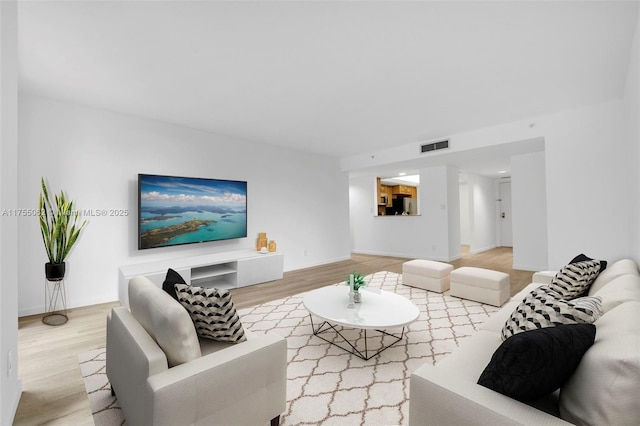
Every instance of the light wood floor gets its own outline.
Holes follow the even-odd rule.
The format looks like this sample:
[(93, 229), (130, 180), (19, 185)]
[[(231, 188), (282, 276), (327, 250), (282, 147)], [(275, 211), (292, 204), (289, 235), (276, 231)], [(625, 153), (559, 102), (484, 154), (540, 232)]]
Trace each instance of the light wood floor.
[[(93, 349), (105, 347), (106, 317), (111, 308), (120, 304), (115, 302), (73, 309), (69, 314), (70, 321), (63, 326), (53, 327), (41, 324), (41, 315), (19, 318), (19, 377), (22, 381), (23, 389), (14, 424), (19, 425), (94, 425), (78, 363), (78, 355)], [(367, 274), (383, 270), (401, 273), (402, 265), (407, 259), (394, 257), (353, 254), (350, 260), (285, 273), (282, 280), (233, 290), (233, 299), (236, 306), (242, 308), (277, 299), (344, 280), (349, 273), (355, 271)], [(468, 248), (463, 247), (462, 259), (451, 262), (455, 267), (466, 266), (475, 266), (502, 271), (510, 274), (512, 296), (530, 282), (532, 272), (511, 270), (512, 252), (510, 248), (498, 248), (474, 255), (468, 253)]]

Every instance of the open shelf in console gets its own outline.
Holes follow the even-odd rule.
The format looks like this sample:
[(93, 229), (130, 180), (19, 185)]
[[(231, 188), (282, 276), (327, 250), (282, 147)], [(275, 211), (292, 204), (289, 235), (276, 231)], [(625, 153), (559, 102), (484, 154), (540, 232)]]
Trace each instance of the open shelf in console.
[(237, 285), (236, 273), (237, 275), (237, 261), (225, 263), (191, 268), (191, 284), (203, 287), (213, 287), (221, 289), (226, 289), (235, 288)]

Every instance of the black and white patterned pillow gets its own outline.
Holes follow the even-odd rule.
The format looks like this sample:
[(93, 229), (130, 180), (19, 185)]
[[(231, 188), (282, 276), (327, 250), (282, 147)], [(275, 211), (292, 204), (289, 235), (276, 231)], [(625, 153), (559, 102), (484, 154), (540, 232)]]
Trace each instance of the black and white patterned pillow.
[(239, 317), (232, 301), (229, 290), (221, 290), (213, 288), (206, 288), (181, 284), (176, 284), (175, 287), (179, 302), (188, 310), (197, 332), (199, 336), (215, 340), (238, 343), (247, 340)]
[(597, 277), (601, 270), (601, 261), (597, 260), (588, 260), (569, 264), (562, 268), (556, 275), (549, 286), (553, 290), (561, 295), (562, 298), (570, 300), (580, 296), (588, 292), (590, 286)]
[(502, 329), (501, 337), (503, 341), (515, 334), (525, 331), (565, 324), (585, 323), (590, 324), (596, 321), (602, 314), (601, 298), (597, 296), (576, 298), (572, 300), (563, 300), (560, 295), (548, 286), (541, 286), (529, 293), (512, 313)]

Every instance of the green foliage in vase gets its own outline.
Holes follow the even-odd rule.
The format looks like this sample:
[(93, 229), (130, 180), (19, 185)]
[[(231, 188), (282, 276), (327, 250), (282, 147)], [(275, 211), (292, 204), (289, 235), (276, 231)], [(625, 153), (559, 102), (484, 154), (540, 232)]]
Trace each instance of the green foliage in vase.
[[(354, 291), (358, 291), (359, 288), (367, 285), (363, 275), (359, 273), (354, 272), (352, 274), (354, 278)], [(350, 287), (350, 276), (346, 276), (346, 285)]]
[(48, 259), (51, 264), (60, 264), (64, 262), (86, 224), (86, 220), (79, 222), (79, 212), (75, 210), (73, 201), (67, 199), (63, 191), (58, 194), (54, 194), (54, 202), (52, 204), (44, 178), (41, 178), (41, 192), (38, 205), (40, 228)]

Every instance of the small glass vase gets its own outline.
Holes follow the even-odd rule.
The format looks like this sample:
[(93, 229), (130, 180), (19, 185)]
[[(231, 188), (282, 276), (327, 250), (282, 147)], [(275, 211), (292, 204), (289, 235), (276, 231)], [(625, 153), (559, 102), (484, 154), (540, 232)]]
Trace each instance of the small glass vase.
[(357, 289), (354, 293), (354, 302), (357, 303), (361, 303), (361, 294)]

